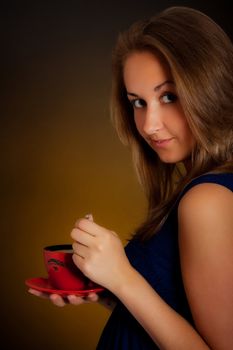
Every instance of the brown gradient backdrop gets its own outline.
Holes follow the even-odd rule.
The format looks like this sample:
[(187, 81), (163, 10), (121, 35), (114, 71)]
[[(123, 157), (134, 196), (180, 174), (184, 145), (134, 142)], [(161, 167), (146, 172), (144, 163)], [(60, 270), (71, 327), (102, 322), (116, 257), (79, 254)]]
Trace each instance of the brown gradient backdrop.
[(205, 11), (216, 18), (230, 32), (231, 7), (222, 1), (218, 4), (186, 1), (128, 1), (100, 2), (94, 4), (80, 1), (47, 2), (43, 4), (41, 1), (8, 3), (1, 11), (1, 21), (3, 37), (3, 77), (1, 129), (2, 160), (1, 165), (1, 291), (2, 333), (8, 344), (3, 349), (12, 349), (16, 346), (25, 349), (73, 350), (78, 349), (93, 350), (109, 315), (108, 311), (97, 305), (68, 306), (64, 308), (57, 308), (49, 302), (29, 295), (23, 281), (28, 277), (46, 276), (42, 254), (43, 247), (50, 244), (71, 243), (70, 232), (76, 219), (91, 212), (97, 222), (118, 232), (124, 243), (142, 219), (146, 208), (145, 198), (135, 176), (129, 151), (121, 145), (110, 122), (109, 113), (110, 75), (111, 50), (118, 32), (138, 18), (146, 17), (170, 5), (182, 5), (193, 6)]

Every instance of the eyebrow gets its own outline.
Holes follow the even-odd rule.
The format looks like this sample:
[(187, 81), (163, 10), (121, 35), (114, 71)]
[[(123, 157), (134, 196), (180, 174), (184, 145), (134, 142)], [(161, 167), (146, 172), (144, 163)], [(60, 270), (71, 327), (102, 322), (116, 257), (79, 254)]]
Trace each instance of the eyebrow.
[[(163, 86), (167, 84), (171, 84), (175, 85), (174, 81), (170, 80), (167, 80), (165, 81), (160, 84), (156, 86), (155, 85), (154, 91), (156, 91), (156, 92), (160, 90)], [(127, 95), (134, 96), (134, 97), (138, 97), (138, 95), (134, 93), (128, 92), (127, 91)]]

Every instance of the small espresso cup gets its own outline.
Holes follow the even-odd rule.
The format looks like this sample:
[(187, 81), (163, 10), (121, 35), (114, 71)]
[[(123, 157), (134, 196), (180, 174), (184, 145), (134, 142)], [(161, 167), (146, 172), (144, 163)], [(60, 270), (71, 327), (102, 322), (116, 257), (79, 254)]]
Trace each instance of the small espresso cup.
[(72, 291), (85, 289), (88, 283), (88, 280), (82, 272), (78, 268), (74, 263), (72, 257), (73, 253), (72, 244), (62, 244), (60, 245), (51, 245), (44, 248), (43, 252), (45, 265), (48, 275), (49, 281), (54, 288), (59, 289)]

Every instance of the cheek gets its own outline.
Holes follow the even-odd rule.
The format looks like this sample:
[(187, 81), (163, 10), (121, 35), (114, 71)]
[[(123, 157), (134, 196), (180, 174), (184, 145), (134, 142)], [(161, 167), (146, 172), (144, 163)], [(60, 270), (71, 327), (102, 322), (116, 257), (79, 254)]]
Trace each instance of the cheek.
[(191, 130), (187, 122), (185, 121), (183, 126), (183, 130), (184, 136), (191, 144), (194, 138)]
[(184, 124), (183, 125), (183, 130), (182, 128), (183, 132), (182, 135), (183, 141), (186, 146), (190, 151), (194, 148), (195, 144), (195, 140), (191, 130), (188, 124), (186, 123)]
[(139, 117), (138, 113), (135, 113), (134, 116), (134, 121), (136, 128), (141, 136), (143, 136), (143, 123), (142, 118)]
[(185, 116), (181, 111), (178, 111), (175, 118), (173, 118), (174, 124), (174, 126), (177, 131), (180, 135), (182, 139), (187, 140), (191, 140), (193, 137), (192, 133)]

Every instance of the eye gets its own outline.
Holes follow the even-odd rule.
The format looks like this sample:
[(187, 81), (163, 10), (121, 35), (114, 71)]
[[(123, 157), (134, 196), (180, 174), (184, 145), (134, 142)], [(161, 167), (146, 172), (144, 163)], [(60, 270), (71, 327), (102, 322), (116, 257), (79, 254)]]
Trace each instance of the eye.
[(132, 103), (133, 108), (134, 108), (136, 109), (145, 107), (146, 104), (144, 100), (140, 99), (132, 99), (134, 100), (130, 100), (131, 105)]
[(173, 103), (177, 100), (177, 96), (175, 94), (168, 92), (165, 93), (161, 96), (162, 102), (166, 104), (171, 103)]

